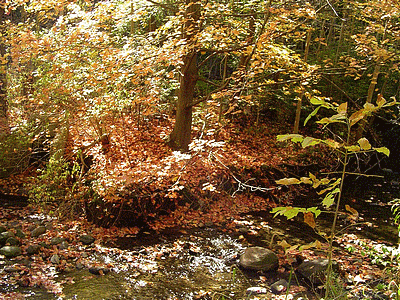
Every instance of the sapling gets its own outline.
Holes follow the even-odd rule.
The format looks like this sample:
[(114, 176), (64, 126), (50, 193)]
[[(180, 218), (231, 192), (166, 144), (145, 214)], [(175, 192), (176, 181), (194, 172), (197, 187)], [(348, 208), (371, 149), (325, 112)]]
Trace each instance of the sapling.
[[(275, 182), (281, 185), (307, 184), (312, 186), (322, 198), (322, 206), (326, 209), (334, 206), (334, 217), (331, 226), (329, 235), (327, 239), (329, 245), (327, 254), (328, 258), (328, 266), (326, 275), (325, 292), (325, 298), (327, 298), (335, 296), (335, 289), (333, 286), (333, 263), (332, 259), (333, 243), (336, 233), (336, 226), (338, 218), (341, 198), (346, 174), (356, 174), (347, 171), (350, 156), (372, 152), (379, 152), (389, 156), (389, 150), (385, 147), (372, 147), (367, 138), (363, 137), (355, 141), (352, 140), (355, 130), (355, 125), (360, 121), (374, 113), (380, 109), (398, 104), (394, 101), (389, 103), (379, 94), (376, 105), (369, 103), (365, 103), (364, 107), (350, 114), (348, 111), (348, 103), (343, 103), (339, 105), (331, 103), (326, 100), (319, 97), (313, 97), (310, 101), (312, 104), (317, 106), (305, 120), (304, 125), (323, 108), (333, 112), (332, 116), (323, 118), (316, 123), (322, 124), (324, 128), (332, 124), (337, 124), (342, 126), (336, 126), (335, 130), (341, 127), (344, 133), (344, 138), (340, 138), (337, 134), (338, 140), (328, 139), (323, 139), (294, 134), (280, 135), (277, 137), (278, 141), (291, 141), (295, 143), (300, 143), (303, 148), (319, 145), (325, 145), (331, 149), (336, 153), (341, 164), (341, 168), (339, 172), (334, 172), (338, 177), (331, 177), (319, 178), (310, 172), (308, 177), (294, 178), (285, 178)], [(302, 212), (304, 216), (304, 221), (314, 229), (316, 225), (314, 220), (323, 212), (317, 207), (306, 208), (300, 207), (277, 207), (271, 211), (276, 215), (282, 215), (290, 219)], [(358, 214), (355, 210), (348, 206), (345, 208), (352, 214)]]

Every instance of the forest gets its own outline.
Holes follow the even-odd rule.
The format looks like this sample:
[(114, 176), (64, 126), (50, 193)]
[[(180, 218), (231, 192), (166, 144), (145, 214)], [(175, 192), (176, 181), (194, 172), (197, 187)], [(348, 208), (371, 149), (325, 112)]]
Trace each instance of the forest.
[(0, 299), (373, 299), (400, 299), (399, 247), (400, 189), (400, 105), (398, 101), (400, 92), (400, 3), (394, 0), (70, 0), (0, 0), (0, 272)]

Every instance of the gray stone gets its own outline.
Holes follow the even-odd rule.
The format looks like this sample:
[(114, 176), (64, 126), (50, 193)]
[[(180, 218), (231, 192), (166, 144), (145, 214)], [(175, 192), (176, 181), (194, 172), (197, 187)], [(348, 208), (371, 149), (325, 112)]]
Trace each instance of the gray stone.
[(16, 246), (5, 246), (1, 248), (0, 249), (0, 254), (1, 254), (7, 257), (7, 258), (11, 258), (15, 257), (19, 255), (21, 255), (22, 252), (20, 247)]
[(263, 287), (251, 287), (246, 290), (246, 294), (250, 295), (261, 294), (266, 294), (268, 292), (267, 288)]
[(5, 231), (5, 232), (0, 233), (0, 246), (4, 246), (6, 243), (7, 239), (11, 237), (15, 237), (14, 233), (9, 231)]
[(104, 275), (110, 272), (110, 269), (103, 267), (97, 266), (93, 266), (89, 268), (89, 272), (95, 275)]
[(26, 250), (28, 255), (38, 254), (40, 249), (40, 246), (38, 245), (29, 245)]
[(65, 242), (65, 238), (59, 237), (55, 237), (51, 239), (51, 245), (57, 245), (63, 242), (64, 240)]
[(76, 265), (76, 269), (81, 270), (86, 267), (80, 262), (77, 262)]
[(265, 271), (276, 270), (279, 265), (279, 260), (276, 254), (272, 251), (266, 248), (260, 247), (248, 247), (245, 251), (240, 257), (239, 262), (240, 266), (246, 269), (254, 270), (259, 271)]
[(96, 239), (89, 235), (81, 235), (79, 239), (83, 244), (88, 245), (92, 244), (95, 240)]
[(284, 279), (282, 279), (272, 284), (270, 288), (271, 288), (271, 292), (275, 294), (279, 294), (286, 291), (289, 285), (287, 281)]
[[(314, 284), (319, 284), (325, 282), (325, 277), (328, 266), (328, 259), (323, 258), (319, 258), (311, 261), (305, 261), (298, 266), (297, 271), (311, 282)], [(334, 260), (333, 262), (333, 267), (334, 271), (338, 269), (337, 264)]]
[(14, 237), (9, 237), (6, 241), (6, 245), (15, 246), (19, 246), (20, 243), (18, 239)]
[(46, 231), (46, 227), (44, 226), (40, 226), (38, 227), (33, 230), (32, 229), (31, 236), (33, 237), (37, 237), (45, 233)]
[(60, 263), (60, 259), (59, 255), (55, 254), (53, 255), (52, 255), (50, 259), (51, 263), (58, 265)]
[(64, 240), (64, 242), (63, 240), (59, 246), (59, 249), (62, 250), (68, 249), (69, 245), (67, 241)]
[(23, 239), (27, 238), (26, 237), (25, 233), (20, 229), (17, 229), (16, 232), (16, 237)]

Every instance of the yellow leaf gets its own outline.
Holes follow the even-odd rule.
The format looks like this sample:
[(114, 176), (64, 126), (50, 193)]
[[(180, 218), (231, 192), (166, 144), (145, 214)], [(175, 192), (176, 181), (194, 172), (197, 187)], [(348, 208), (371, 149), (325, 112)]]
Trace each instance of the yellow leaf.
[(372, 147), (368, 140), (366, 138), (362, 138), (358, 140), (358, 144), (359, 144), (362, 150), (370, 150)]
[(340, 105), (339, 106), (337, 110), (338, 113), (341, 114), (346, 114), (347, 110), (347, 107), (348, 105), (346, 101), (345, 103), (343, 103)]

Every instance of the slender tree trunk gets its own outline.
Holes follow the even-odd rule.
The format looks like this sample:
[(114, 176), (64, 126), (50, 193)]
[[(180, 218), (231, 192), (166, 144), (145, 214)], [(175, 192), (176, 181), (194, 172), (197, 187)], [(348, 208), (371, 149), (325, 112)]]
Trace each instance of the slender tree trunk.
[(189, 145), (191, 138), (192, 116), (192, 105), (194, 98), (195, 88), (198, 78), (197, 54), (196, 35), (199, 29), (200, 9), (200, 3), (195, 0), (185, 0), (186, 7), (185, 16), (185, 23), (183, 27), (183, 35), (187, 42), (187, 53), (183, 59), (183, 63), (180, 80), (180, 88), (178, 92), (177, 108), (176, 119), (173, 131), (171, 133), (169, 139), (169, 144), (172, 149), (183, 151), (188, 151)]
[[(0, 68), (0, 137), (4, 135), (9, 133), (10, 129), (9, 128), (7, 112), (8, 108), (7, 95), (7, 91), (6, 64), (1, 63)], [(4, 23), (5, 17), (6, 19), (5, 13), (4, 6), (0, 4), (0, 27), (1, 31), (0, 44), (0, 55), (2, 59), (6, 53), (5, 45), (6, 29)]]
[[(372, 103), (372, 101), (379, 74), (380, 74), (380, 65), (379, 61), (378, 61), (374, 69), (371, 82), (369, 86), (366, 103)], [(366, 118), (364, 118), (360, 123), (359, 127), (358, 127), (356, 132), (355, 139), (356, 141), (360, 139), (363, 135), (365, 131), (368, 122)]]

